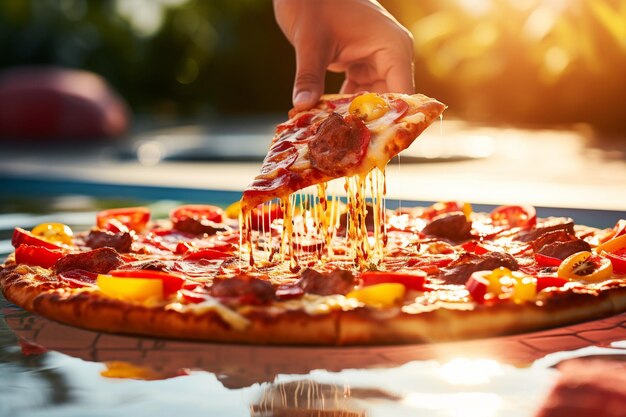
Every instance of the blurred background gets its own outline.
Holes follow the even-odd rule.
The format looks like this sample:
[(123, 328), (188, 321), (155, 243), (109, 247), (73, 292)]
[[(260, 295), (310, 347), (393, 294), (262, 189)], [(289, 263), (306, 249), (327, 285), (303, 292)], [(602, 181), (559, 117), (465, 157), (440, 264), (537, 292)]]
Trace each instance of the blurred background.
[[(267, 0), (20, 0), (4, 0), (0, 4), (0, 68), (18, 65), (52, 65), (89, 70), (101, 75), (123, 96), (133, 111), (166, 120), (228, 114), (284, 113), (289, 109), (294, 68), (294, 53), (274, 22), (271, 3)], [(626, 2), (622, 0), (387, 0), (382, 2), (415, 36), (417, 89), (450, 105), (449, 113), (470, 120), (495, 123), (566, 124), (585, 122), (605, 131), (624, 131), (626, 124)], [(330, 76), (327, 91), (336, 91), (340, 83), (340, 76)]]
[[(5, 149), (0, 156), (0, 178), (6, 184), (0, 192), (1, 208), (16, 195), (94, 193), (94, 183), (137, 186), (127, 194), (145, 193), (146, 187), (170, 187), (149, 197), (173, 196), (184, 187), (183, 200), (208, 200), (217, 197), (192, 192), (211, 189), (234, 191), (227, 199), (235, 199), (255, 174), (267, 149), (275, 124), (283, 120), (291, 105), (291, 91), (295, 67), (293, 50), (276, 25), (270, 0), (2, 0), (0, 10), (0, 142)], [(493, 204), (521, 201), (542, 205), (626, 210), (626, 0), (384, 0), (380, 2), (413, 34), (415, 41), (415, 74), (417, 90), (449, 105), (442, 125), (433, 127), (402, 156), (403, 167), (388, 188), (390, 197), (431, 201), (454, 199)], [(77, 69), (101, 76), (100, 81), (78, 76), (59, 82), (59, 75), (44, 77), (35, 88), (47, 89), (51, 78), (74, 92), (63, 115), (55, 113), (60, 103), (55, 95), (46, 101), (23, 92), (32, 86), (20, 76), (25, 66)], [(337, 92), (343, 76), (328, 73), (327, 92)], [(89, 89), (100, 92), (91, 97), (80, 96)], [(89, 184), (70, 187), (72, 181)], [(52, 119), (62, 121), (50, 128)], [(58, 188), (49, 184), (58, 178)]]

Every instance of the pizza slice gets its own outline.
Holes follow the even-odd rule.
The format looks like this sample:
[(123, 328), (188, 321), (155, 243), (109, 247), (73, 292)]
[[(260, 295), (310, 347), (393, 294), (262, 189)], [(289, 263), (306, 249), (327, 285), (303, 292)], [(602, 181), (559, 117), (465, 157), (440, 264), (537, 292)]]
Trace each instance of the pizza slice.
[(258, 205), (276, 198), (282, 198), (304, 188), (342, 177), (364, 176), (376, 167), (382, 170), (393, 157), (406, 148), (443, 112), (446, 106), (438, 101), (423, 95), (359, 93), (350, 95), (324, 95), (316, 107), (300, 113), (290, 112), (288, 121), (277, 126), (276, 132), (260, 172), (243, 193), (241, 209), (245, 214)]

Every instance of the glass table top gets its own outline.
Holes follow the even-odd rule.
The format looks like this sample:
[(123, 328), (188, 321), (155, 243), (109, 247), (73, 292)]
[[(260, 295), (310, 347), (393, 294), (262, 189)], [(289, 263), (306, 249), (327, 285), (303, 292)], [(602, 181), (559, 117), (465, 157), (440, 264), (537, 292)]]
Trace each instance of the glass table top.
[(559, 376), (558, 364), (576, 358), (598, 358), (626, 361), (626, 314), (566, 327), (521, 335), (443, 344), (370, 347), (276, 347), (199, 343), (97, 333), (60, 324), (23, 310), (0, 298), (0, 416), (100, 416), (119, 415), (150, 416), (192, 415), (239, 416), (415, 416), (533, 416), (543, 403)]

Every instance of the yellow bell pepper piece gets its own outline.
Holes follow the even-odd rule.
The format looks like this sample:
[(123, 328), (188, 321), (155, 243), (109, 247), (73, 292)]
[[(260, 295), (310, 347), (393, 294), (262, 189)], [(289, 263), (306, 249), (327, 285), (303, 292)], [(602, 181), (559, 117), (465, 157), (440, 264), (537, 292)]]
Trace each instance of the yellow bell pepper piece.
[(478, 274), (489, 282), (486, 293), (490, 293), (496, 296), (501, 296), (504, 298), (509, 298), (514, 302), (519, 303), (534, 299), (536, 295), (537, 280), (533, 277), (517, 271), (512, 271), (505, 267), (500, 267), (490, 271), (479, 271)]
[(115, 298), (119, 298), (132, 301), (142, 302), (151, 299), (163, 299), (163, 282), (159, 279), (133, 278), (116, 277), (109, 275), (99, 274), (97, 278), (96, 283), (101, 292), (108, 296)]
[(489, 286), (487, 290), (492, 293), (498, 295), (503, 293), (502, 289), (503, 285), (507, 285), (509, 280), (512, 275), (512, 271), (505, 267), (500, 267), (495, 269), (490, 273), (486, 274), (485, 276), (489, 281)]
[(383, 98), (374, 93), (366, 93), (354, 98), (350, 104), (348, 111), (352, 115), (360, 118), (367, 122), (380, 118), (389, 111), (389, 106)]
[(229, 218), (232, 219), (238, 219), (241, 209), (241, 201), (237, 201), (228, 206), (224, 211), (224, 215)]
[(470, 203), (465, 202), (462, 207), (462, 211), (468, 221), (471, 221), (471, 215), (473, 211), (473, 209)]
[(148, 367), (143, 367), (122, 361), (112, 361), (106, 363), (106, 369), (100, 372), (101, 376), (109, 378), (131, 379), (144, 380), (154, 380), (159, 379), (158, 373)]
[(345, 296), (348, 298), (356, 299), (368, 306), (382, 308), (397, 305), (404, 297), (406, 290), (404, 285), (397, 283), (382, 283), (361, 288), (352, 291)]
[(613, 238), (602, 244), (601, 244), (595, 248), (595, 252), (599, 254), (602, 252), (606, 252), (613, 253), (618, 251), (626, 247), (626, 234)]
[(45, 240), (52, 243), (60, 243), (70, 245), (73, 243), (73, 233), (70, 227), (64, 224), (58, 223), (42, 223), (33, 228), (31, 232), (32, 234)]
[(518, 277), (516, 276), (513, 280), (513, 284), (511, 296), (514, 302), (519, 303), (534, 299), (537, 293), (537, 279), (533, 277), (529, 276)]

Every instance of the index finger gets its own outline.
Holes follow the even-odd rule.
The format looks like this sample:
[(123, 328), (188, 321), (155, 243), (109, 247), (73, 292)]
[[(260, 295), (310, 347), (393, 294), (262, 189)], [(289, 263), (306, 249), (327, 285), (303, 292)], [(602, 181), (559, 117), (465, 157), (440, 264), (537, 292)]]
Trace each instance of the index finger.
[(386, 82), (390, 92), (396, 93), (413, 94), (415, 93), (414, 75), (412, 62), (409, 63), (397, 64), (390, 67), (386, 76)]

